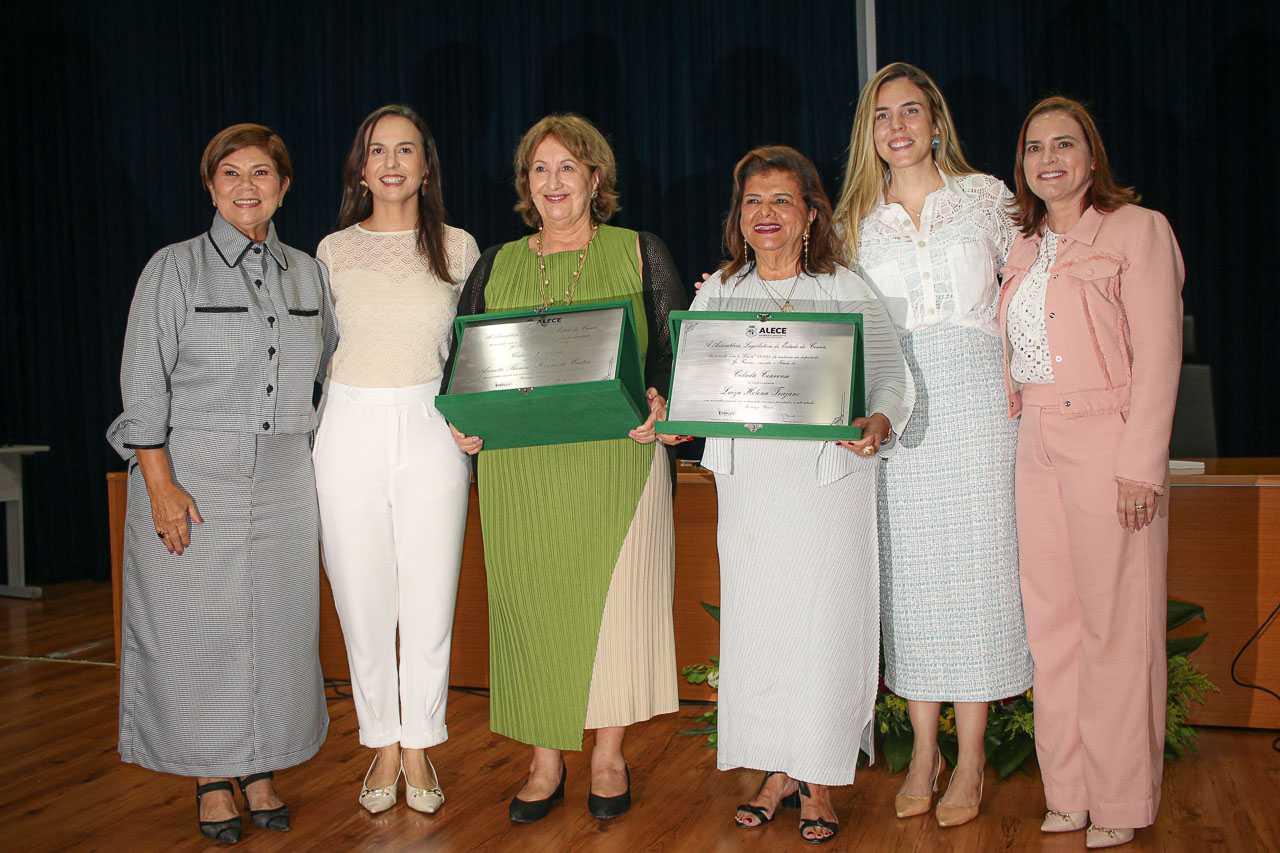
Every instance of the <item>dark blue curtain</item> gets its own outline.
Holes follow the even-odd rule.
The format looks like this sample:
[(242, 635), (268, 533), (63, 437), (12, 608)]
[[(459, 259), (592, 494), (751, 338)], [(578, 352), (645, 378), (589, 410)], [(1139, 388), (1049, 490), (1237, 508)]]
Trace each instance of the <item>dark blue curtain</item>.
[[(104, 472), (123, 468), (101, 436), (119, 410), (118, 367), (127, 310), (137, 275), (154, 250), (205, 230), (213, 211), (198, 179), (198, 159), (209, 136), (234, 121), (259, 121), (283, 133), (294, 160), (295, 184), (275, 222), (285, 242), (311, 252), (336, 218), (341, 164), (358, 120), (382, 102), (407, 101), (425, 114), (439, 144), (449, 219), (472, 232), (482, 247), (520, 235), (510, 180), (510, 154), (523, 129), (549, 111), (573, 110), (591, 118), (610, 136), (619, 160), (623, 209), (616, 222), (662, 235), (686, 278), (715, 266), (732, 164), (753, 144), (791, 143), (816, 161), (835, 195), (857, 94), (854, 3), (656, 0), (650, 2), (260, 3), (180, 4), (50, 2), (0, 28), (0, 166), (6, 197), (0, 219), (0, 442), (48, 443), (54, 451), (28, 460), (28, 573), (39, 583), (109, 574)], [(1278, 299), (1263, 266), (1278, 168), (1267, 144), (1278, 136), (1275, 80), (1277, 17), (1272, 4), (1097, 2), (895, 2), (878, 3), (879, 59), (916, 61), (936, 76), (950, 99), (974, 162), (1008, 180), (1017, 125), (1030, 101), (1051, 89), (1080, 95), (1097, 105), (1115, 166), (1175, 225), (1188, 261), (1187, 303), (1205, 330), (1202, 352), (1217, 369), (1223, 451), (1233, 455), (1275, 454), (1276, 428), (1262, 415), (1275, 360), (1268, 352)]]

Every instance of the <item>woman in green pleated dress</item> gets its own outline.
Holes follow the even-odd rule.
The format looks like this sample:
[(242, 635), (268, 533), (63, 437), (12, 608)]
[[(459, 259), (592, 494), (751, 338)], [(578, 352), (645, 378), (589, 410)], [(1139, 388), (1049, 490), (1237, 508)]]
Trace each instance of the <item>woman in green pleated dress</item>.
[(600, 132), (579, 115), (549, 115), (523, 136), (515, 155), (516, 209), (537, 234), (488, 249), (474, 268), (460, 298), (459, 315), (627, 300), (632, 302), (651, 416), (630, 432), (630, 438), (483, 451), (483, 437), (453, 432), (461, 450), (478, 457), (478, 478), (490, 612), (492, 731), (534, 746), (528, 781), (510, 804), (510, 819), (522, 823), (541, 819), (564, 796), (565, 772), (561, 751), (582, 749), (584, 728), (594, 730), (588, 809), (596, 818), (616, 818), (630, 807), (630, 778), (622, 750), (627, 725), (678, 709), (672, 610), (674, 567), (671, 458), (656, 442), (654, 421), (664, 418), (672, 359), (667, 313), (687, 307), (685, 291), (664, 244), (654, 235), (605, 225), (618, 206), (615, 157)]

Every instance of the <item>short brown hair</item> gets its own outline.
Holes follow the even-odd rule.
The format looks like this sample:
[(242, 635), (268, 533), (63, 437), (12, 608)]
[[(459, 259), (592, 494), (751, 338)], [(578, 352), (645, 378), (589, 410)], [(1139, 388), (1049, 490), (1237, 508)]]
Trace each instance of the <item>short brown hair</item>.
[(534, 204), (530, 190), (529, 171), (535, 149), (549, 136), (554, 137), (580, 162), (589, 168), (590, 176), (597, 179), (597, 197), (591, 200), (590, 213), (593, 223), (607, 222), (620, 208), (618, 194), (616, 190), (617, 170), (614, 154), (606, 139), (590, 121), (574, 113), (557, 113), (542, 118), (525, 133), (516, 149), (513, 162), (515, 183), (518, 200), (514, 208), (531, 228), (541, 225), (541, 217)]
[(1076, 121), (1082, 129), (1094, 163), (1093, 177), (1082, 199), (1082, 212), (1092, 206), (1104, 213), (1113, 211), (1126, 204), (1136, 204), (1142, 199), (1132, 187), (1120, 187), (1116, 182), (1096, 123), (1087, 108), (1081, 102), (1061, 96), (1052, 96), (1043, 99), (1033, 107), (1023, 122), (1018, 139), (1015, 166), (1015, 195), (1012, 205), (1011, 218), (1025, 235), (1039, 233), (1047, 215), (1046, 204), (1029, 189), (1024, 172), (1024, 158), (1027, 132), (1030, 124), (1036, 117), (1049, 112), (1062, 112)]
[(803, 272), (811, 273), (832, 274), (841, 258), (839, 244), (832, 225), (832, 208), (816, 168), (812, 162), (796, 149), (786, 146), (762, 146), (749, 151), (734, 168), (732, 198), (723, 233), (724, 248), (730, 259), (721, 267), (723, 279), (749, 268), (746, 252), (746, 239), (741, 230), (740, 221), (746, 182), (750, 177), (767, 172), (778, 171), (794, 177), (800, 189), (805, 207), (817, 212), (810, 227), (808, 266)]
[(230, 126), (217, 133), (208, 143), (203, 154), (200, 167), (203, 184), (207, 190), (212, 184), (216, 168), (223, 159), (241, 149), (260, 146), (271, 157), (282, 182), (292, 180), (291, 160), (283, 140), (278, 134), (263, 125), (250, 123), (242, 123)]

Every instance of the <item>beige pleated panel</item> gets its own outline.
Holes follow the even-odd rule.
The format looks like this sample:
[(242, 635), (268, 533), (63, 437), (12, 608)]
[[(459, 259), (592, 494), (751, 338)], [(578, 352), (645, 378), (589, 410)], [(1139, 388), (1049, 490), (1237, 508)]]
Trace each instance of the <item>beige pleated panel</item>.
[(604, 606), (585, 719), (585, 728), (591, 729), (630, 724), (678, 710), (678, 689), (672, 608), (673, 604), (675, 555), (671, 491), (671, 476), (667, 453), (660, 445), (654, 454), (651, 469), (633, 519), (619, 553)]

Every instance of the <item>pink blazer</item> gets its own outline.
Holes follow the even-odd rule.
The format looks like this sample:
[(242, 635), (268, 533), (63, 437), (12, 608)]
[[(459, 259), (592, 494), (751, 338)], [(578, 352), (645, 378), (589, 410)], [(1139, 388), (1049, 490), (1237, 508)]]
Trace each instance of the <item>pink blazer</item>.
[[(1105, 215), (1091, 206), (1060, 243), (1046, 292), (1046, 322), (1060, 412), (1068, 418), (1117, 413), (1127, 422), (1115, 461), (1115, 476), (1159, 486), (1166, 478), (1169, 440), (1181, 366), (1183, 260), (1171, 227), (1160, 213), (1130, 204)], [(1009, 253), (1004, 269), (999, 314), (1000, 329), (1008, 353), (1007, 305), (1038, 256), (1041, 235), (1020, 235)], [(1011, 419), (1021, 414), (1021, 396), (1006, 368), (1005, 381)]]

